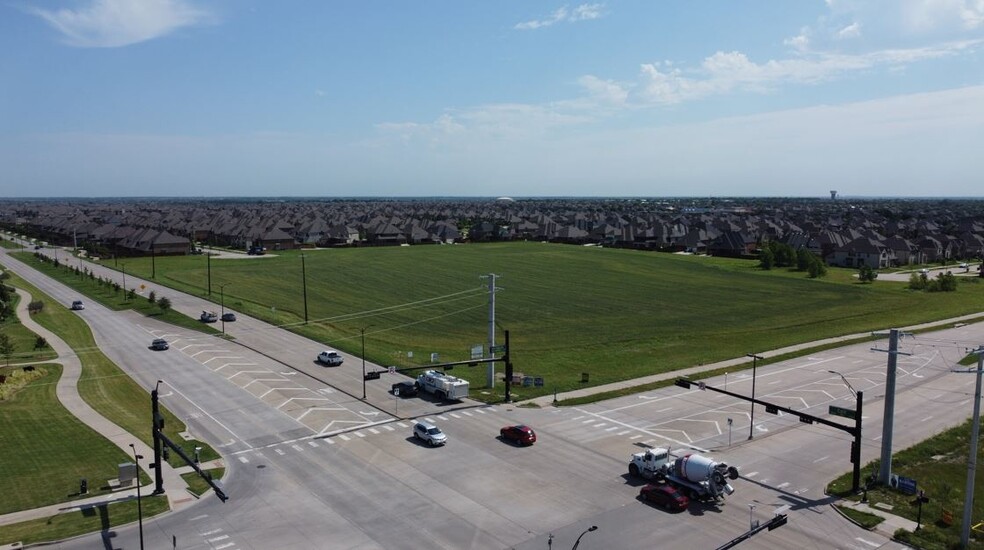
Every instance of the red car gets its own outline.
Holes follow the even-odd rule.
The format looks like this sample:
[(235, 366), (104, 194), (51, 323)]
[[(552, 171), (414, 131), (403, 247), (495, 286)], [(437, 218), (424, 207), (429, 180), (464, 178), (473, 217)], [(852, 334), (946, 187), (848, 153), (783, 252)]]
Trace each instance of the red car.
[(536, 435), (532, 428), (524, 425), (501, 427), (500, 434), (503, 439), (510, 440), (518, 444), (527, 445), (532, 445), (536, 440)]
[(640, 497), (645, 501), (669, 510), (683, 511), (689, 506), (689, 499), (670, 485), (664, 484), (648, 484), (640, 489)]

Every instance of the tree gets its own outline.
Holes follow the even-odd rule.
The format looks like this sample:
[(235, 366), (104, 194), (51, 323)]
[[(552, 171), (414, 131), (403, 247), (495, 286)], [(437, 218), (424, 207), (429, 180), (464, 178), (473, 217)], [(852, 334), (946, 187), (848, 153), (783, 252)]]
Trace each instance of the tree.
[(938, 280), (939, 291), (948, 292), (956, 291), (957, 287), (957, 281), (955, 276), (949, 272), (944, 273), (940, 273), (937, 278)]
[(172, 305), (170, 300), (166, 297), (161, 297), (157, 302), (157, 304), (163, 314), (166, 314)]
[(810, 278), (821, 278), (827, 275), (827, 268), (825, 264), (818, 258), (815, 255), (812, 260), (808, 265), (807, 270)]
[(912, 290), (922, 290), (926, 289), (928, 281), (926, 274), (916, 273), (911, 273), (909, 280), (908, 288)]
[(797, 268), (800, 271), (807, 271), (810, 267), (811, 263), (815, 261), (814, 255), (808, 250), (804, 248), (801, 248), (796, 251)]
[(132, 300), (135, 298), (136, 294), (135, 289), (132, 288), (127, 291), (127, 298), (128, 300)]
[(775, 258), (773, 253), (770, 248), (766, 247), (761, 249), (759, 255), (760, 267), (765, 270), (771, 270), (775, 263)]
[(10, 359), (14, 352), (14, 345), (12, 339), (4, 332), (0, 332), (0, 353), (5, 359), (8, 367), (10, 363)]
[(860, 282), (865, 283), (871, 283), (876, 279), (878, 275), (876, 271), (869, 266), (865, 264), (860, 267), (858, 277)]
[(41, 350), (48, 346), (48, 344), (45, 338), (39, 335), (35, 339), (34, 350)]
[(147, 298), (149, 303), (154, 304), (156, 301), (156, 295), (155, 291), (151, 290), (149, 293)]

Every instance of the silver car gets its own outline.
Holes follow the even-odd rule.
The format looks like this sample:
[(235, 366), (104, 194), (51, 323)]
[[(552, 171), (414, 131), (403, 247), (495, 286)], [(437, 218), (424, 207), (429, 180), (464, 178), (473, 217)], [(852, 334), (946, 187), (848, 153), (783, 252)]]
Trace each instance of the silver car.
[(413, 428), (413, 434), (416, 439), (426, 441), (432, 446), (444, 445), (447, 441), (447, 436), (438, 428), (429, 422), (421, 421), (416, 423)]

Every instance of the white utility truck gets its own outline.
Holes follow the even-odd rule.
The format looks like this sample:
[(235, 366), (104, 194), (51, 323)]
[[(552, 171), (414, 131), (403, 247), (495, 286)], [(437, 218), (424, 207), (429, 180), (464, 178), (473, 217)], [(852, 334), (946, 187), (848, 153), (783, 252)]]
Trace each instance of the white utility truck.
[(739, 475), (737, 468), (722, 462), (717, 462), (698, 454), (689, 454), (673, 459), (670, 455), (669, 449), (649, 449), (643, 452), (633, 454), (629, 467), (630, 474), (659, 482), (663, 482), (673, 486), (693, 500), (703, 501), (723, 499), (725, 495), (733, 494), (734, 488), (726, 481), (737, 479)]
[(434, 370), (428, 370), (418, 375), (416, 382), (418, 388), (432, 394), (439, 399), (458, 400), (468, 397), (469, 389), (469, 382), (465, 380)]

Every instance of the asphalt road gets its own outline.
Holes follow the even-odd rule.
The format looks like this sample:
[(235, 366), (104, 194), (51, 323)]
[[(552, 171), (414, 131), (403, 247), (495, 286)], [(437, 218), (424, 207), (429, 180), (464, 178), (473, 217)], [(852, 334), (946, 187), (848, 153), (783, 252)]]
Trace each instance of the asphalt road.
[[(789, 415), (773, 416), (758, 408), (751, 426), (748, 403), (711, 392), (673, 387), (581, 407), (535, 409), (465, 402), (447, 407), (418, 398), (396, 400), (386, 392), (395, 376), (367, 384), (367, 401), (361, 401), (361, 363), (348, 355), (342, 367), (324, 368), (312, 362), (322, 345), (247, 318), (225, 326), (237, 343), (183, 332), (128, 313), (114, 313), (89, 304), (81, 315), (92, 326), (100, 346), (146, 388), (163, 378), (163, 403), (188, 422), (190, 430), (224, 452), (228, 469), (223, 482), (230, 499), (226, 504), (207, 496), (191, 508), (145, 521), (147, 548), (170, 548), (175, 536), (179, 548), (225, 549), (282, 548), (546, 548), (551, 534), (556, 548), (567, 548), (592, 524), (599, 528), (584, 535), (578, 548), (688, 547), (715, 548), (747, 530), (750, 520), (767, 521), (777, 510), (789, 514), (788, 525), (743, 542), (741, 548), (900, 548), (879, 535), (853, 526), (831, 508), (822, 488), (832, 478), (848, 470), (849, 436), (829, 427), (802, 424)], [(755, 397), (823, 416), (830, 404), (853, 408), (854, 398), (836, 370), (864, 395), (863, 462), (879, 456), (886, 356), (860, 344), (758, 368)], [(970, 416), (974, 377), (949, 372), (956, 360), (983, 338), (984, 326), (970, 325), (904, 340), (897, 387), (894, 448), (902, 448)], [(698, 450), (740, 468), (743, 477), (733, 482), (736, 492), (721, 506), (695, 505), (681, 514), (668, 514), (636, 499), (642, 482), (627, 476), (628, 455), (647, 446), (667, 446), (676, 453)], [(56, 548), (137, 548), (136, 526), (128, 526), (108, 535), (94, 535), (58, 544)], [(450, 435), (448, 446), (432, 449), (410, 437), (411, 417), (429, 417)], [(533, 447), (519, 448), (497, 438), (500, 426), (523, 422), (536, 427), (539, 440)], [(17, 272), (67, 305), (77, 296), (38, 273), (16, 267)], [(749, 394), (752, 378), (747, 372), (706, 381), (710, 385)], [(201, 299), (162, 289), (180, 309), (195, 317), (205, 307)], [(167, 353), (147, 350), (151, 337), (166, 333), (176, 343)], [(284, 406), (292, 391), (332, 400)], [(334, 409), (339, 416), (308, 424), (304, 420), (317, 408)]]

